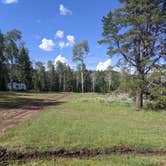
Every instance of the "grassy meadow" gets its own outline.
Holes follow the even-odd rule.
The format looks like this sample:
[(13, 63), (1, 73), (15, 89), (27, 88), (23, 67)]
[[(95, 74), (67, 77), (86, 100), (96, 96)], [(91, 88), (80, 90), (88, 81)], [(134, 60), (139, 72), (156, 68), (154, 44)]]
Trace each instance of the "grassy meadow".
[[(52, 105), (45, 108), (45, 111), (34, 117), (20, 124), (13, 128), (6, 130), (4, 133), (0, 134), (0, 146), (12, 150), (23, 151), (29, 148), (32, 149), (36, 149), (40, 151), (55, 150), (63, 148), (67, 150), (77, 150), (85, 148), (89, 149), (93, 149), (97, 148), (103, 150), (107, 148), (111, 148), (116, 146), (127, 147), (134, 149), (147, 151), (150, 150), (159, 151), (161, 150), (166, 151), (166, 111), (158, 112), (148, 110), (139, 112), (135, 112), (132, 101), (131, 99), (124, 95), (116, 95), (86, 94), (72, 94), (62, 100), (64, 101), (57, 105)], [(28, 165), (47, 165), (116, 165), (141, 165), (166, 165), (166, 158), (159, 156), (132, 156), (101, 156), (90, 159), (70, 159), (60, 158), (51, 161), (41, 160), (31, 161)]]
[[(138, 156), (140, 157), (134, 156), (116, 156), (112, 155), (114, 156), (105, 156), (103, 157), (101, 156), (90, 159), (74, 159), (62, 158), (58, 158), (54, 160), (40, 160), (32, 161), (28, 163), (25, 163), (24, 166), (165, 166), (166, 161), (166, 157), (157, 157), (155, 156), (149, 157)], [(18, 166), (18, 163), (14, 163), (16, 164), (12, 164), (9, 166)]]

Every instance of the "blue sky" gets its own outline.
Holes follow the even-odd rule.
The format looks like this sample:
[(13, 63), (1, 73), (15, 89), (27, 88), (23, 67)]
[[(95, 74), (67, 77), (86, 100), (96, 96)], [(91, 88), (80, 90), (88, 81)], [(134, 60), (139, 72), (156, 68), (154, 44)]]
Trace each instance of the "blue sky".
[(106, 46), (102, 46), (98, 45), (97, 41), (101, 39), (102, 29), (102, 24), (101, 20), (109, 11), (119, 7), (120, 5), (118, 0), (0, 0), (0, 28), (2, 32), (6, 32), (11, 30), (15, 28), (19, 30), (23, 33), (23, 39), (26, 43), (26, 47), (29, 49), (30, 53), (31, 60), (38, 61), (46, 62), (50, 60), (54, 61), (56, 57), (60, 54), (67, 59), (69, 64), (73, 67), (76, 65), (72, 63), (72, 51), (71, 47), (74, 42), (78, 42), (84, 39), (88, 40), (90, 48), (90, 54), (87, 56), (86, 61), (87, 67), (90, 69), (95, 69), (98, 63), (106, 61), (109, 57), (105, 54), (107, 53)]

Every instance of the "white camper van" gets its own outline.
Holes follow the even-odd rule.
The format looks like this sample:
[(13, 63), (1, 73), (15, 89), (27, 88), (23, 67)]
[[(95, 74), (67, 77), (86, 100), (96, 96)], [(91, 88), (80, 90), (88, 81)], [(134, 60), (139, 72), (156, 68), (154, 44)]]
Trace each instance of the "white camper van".
[[(24, 91), (27, 90), (27, 88), (26, 85), (24, 83), (17, 83), (17, 82), (13, 82), (13, 86), (11, 85), (11, 83), (9, 83), (7, 85), (8, 90), (14, 90), (14, 91)], [(13, 87), (13, 88), (12, 88)]]

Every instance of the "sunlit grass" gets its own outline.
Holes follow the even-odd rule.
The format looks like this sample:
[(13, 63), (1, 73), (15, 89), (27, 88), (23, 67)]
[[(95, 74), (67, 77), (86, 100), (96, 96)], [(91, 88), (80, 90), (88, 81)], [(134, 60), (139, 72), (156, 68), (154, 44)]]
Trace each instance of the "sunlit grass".
[(11, 166), (17, 166), (21, 165), (28, 166), (159, 166), (163, 165), (164, 166), (166, 163), (166, 157), (162, 157), (150, 156), (152, 157), (134, 156), (100, 156), (95, 158), (89, 159), (72, 159), (62, 158), (58, 158), (54, 160), (37, 160), (29, 162), (25, 164), (19, 164), (17, 163), (9, 165)]
[(166, 150), (166, 121), (165, 112), (161, 112), (159, 113), (150, 111), (136, 112), (134, 111), (132, 106), (127, 104), (118, 104), (117, 102), (109, 103), (93, 99), (99, 95), (95, 94), (73, 94), (71, 98), (64, 104), (47, 108), (48, 112), (43, 113), (23, 123), (12, 129), (7, 130), (5, 133), (0, 135), (0, 146), (4, 146), (12, 149), (15, 147), (16, 149), (26, 147), (42, 150), (66, 148), (64, 149), (97, 148), (110, 148), (114, 146), (128, 146), (133, 148), (142, 149)]

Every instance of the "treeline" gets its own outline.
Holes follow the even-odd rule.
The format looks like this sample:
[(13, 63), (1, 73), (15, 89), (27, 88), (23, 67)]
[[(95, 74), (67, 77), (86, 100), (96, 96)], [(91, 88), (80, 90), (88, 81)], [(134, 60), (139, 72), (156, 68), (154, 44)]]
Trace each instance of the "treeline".
[(165, 0), (160, 0), (150, 1), (152, 0), (137, 1), (119, 0), (122, 6), (114, 11), (110, 11), (102, 20), (103, 26), (103, 37), (98, 43), (108, 45), (108, 54), (111, 58), (114, 56), (120, 58), (120, 65), (124, 65), (126, 67), (131, 66), (136, 72), (132, 75), (121, 72), (120, 73), (109, 70), (104, 72), (88, 71), (84, 60), (85, 56), (89, 53), (90, 49), (87, 41), (82, 41), (74, 45), (72, 50), (73, 54), (72, 60), (77, 66), (77, 70), (74, 70), (65, 64), (59, 62), (56, 66), (52, 62), (48, 62), (47, 67), (41, 62), (36, 62), (33, 68), (30, 60), (28, 51), (25, 47), (21, 39), (21, 31), (13, 30), (5, 34), (0, 33), (0, 90), (5, 90), (7, 82), (19, 81), (26, 84), (28, 88), (37, 91), (62, 91), (85, 92), (107, 92), (118, 89), (119, 87), (123, 87), (124, 91), (128, 91), (135, 100), (135, 107), (138, 112), (144, 105), (145, 98), (151, 104), (153, 108), (166, 108), (166, 68), (165, 64), (166, 60), (166, 12), (166, 5)]
[[(55, 65), (50, 61), (47, 63), (47, 67), (46, 68), (42, 62), (37, 62), (33, 71), (33, 76), (32, 80), (33, 84), (33, 89), (39, 91), (53, 91), (74, 92), (82, 92), (81, 72), (78, 68), (76, 71), (72, 69), (66, 64), (59, 62)], [(86, 70), (84, 72), (84, 92), (108, 92), (114, 90), (115, 90), (119, 87), (120, 83), (120, 75), (118, 72), (112, 71), (107, 71), (103, 72)]]
[[(16, 30), (11, 31), (4, 34), (0, 33), (0, 90), (7, 90), (7, 84), (9, 83), (18, 82), (25, 83), (28, 90), (42, 91), (73, 92), (80, 92), (84, 91), (85, 92), (109, 92), (118, 88), (120, 84), (120, 73), (116, 72), (112, 70), (100, 72), (98, 71), (91, 71), (86, 69), (86, 66), (83, 62), (83, 68), (81, 68), (81, 64), (78, 65), (77, 70), (71, 69), (69, 65), (59, 62), (55, 64), (49, 60), (46, 66), (43, 62), (37, 62), (33, 65), (30, 59), (28, 50), (22, 40), (22, 36), (20, 31)], [(85, 41), (80, 44), (76, 45), (76, 48), (82, 49), (87, 44)], [(79, 57), (75, 56), (75, 62), (82, 57), (78, 53)], [(75, 52), (76, 52), (80, 49), (76, 49)]]
[[(84, 63), (84, 59), (89, 50), (88, 41), (83, 41), (76, 43), (73, 47), (73, 60), (77, 65), (76, 71), (68, 65), (59, 61), (55, 65), (52, 61), (48, 61), (46, 65), (42, 62), (36, 62), (32, 64), (30, 59), (28, 50), (25, 46), (24, 42), (22, 41), (21, 32), (17, 30), (13, 30), (4, 34), (0, 33), (0, 90), (7, 90), (7, 83), (20, 82), (26, 84), (27, 90), (31, 90), (39, 92), (42, 91), (69, 92), (95, 92), (104, 93), (111, 92), (116, 90), (129, 93), (136, 101), (136, 94), (138, 86), (143, 81), (138, 80), (137, 73), (131, 75), (128, 71), (124, 69), (119, 72), (114, 71), (110, 68), (106, 71), (94, 71), (86, 69), (86, 64)], [(166, 76), (165, 65), (158, 64), (153, 67), (148, 75), (144, 78), (144, 82), (143, 93), (144, 91), (143, 99), (150, 102), (149, 103), (148, 107), (155, 109), (162, 108), (166, 108)]]
[(24, 83), (27, 85), (28, 89), (32, 88), (32, 79), (33, 71), (32, 64), (30, 60), (28, 50), (26, 49), (22, 40), (22, 35), (20, 31), (14, 29), (14, 30), (11, 31), (6, 33), (7, 34), (2, 34), (2, 32), (0, 32), (0, 90), (6, 90), (7, 88), (7, 83), (11, 83), (15, 81), (19, 81)]

